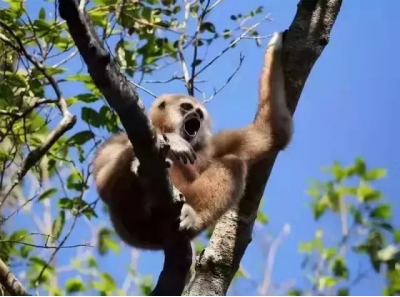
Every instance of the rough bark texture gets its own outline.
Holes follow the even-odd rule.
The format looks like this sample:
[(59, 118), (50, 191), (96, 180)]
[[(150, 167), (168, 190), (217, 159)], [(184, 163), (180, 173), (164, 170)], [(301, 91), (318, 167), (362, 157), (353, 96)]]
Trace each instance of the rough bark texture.
[[(59, 6), (60, 16), (66, 20), (69, 31), (76, 45), (88, 68), (88, 71), (96, 85), (112, 108), (116, 111), (134, 148), (135, 154), (140, 162), (140, 175), (152, 182), (159, 198), (169, 197), (170, 205), (173, 210), (177, 209), (176, 201), (183, 202), (179, 196), (179, 192), (171, 185), (165, 163), (165, 151), (168, 147), (166, 143), (157, 138), (153, 127), (144, 111), (144, 107), (132, 85), (120, 71), (108, 52), (104, 48), (86, 12), (78, 6), (77, 0), (59, 0)], [(153, 293), (157, 295), (180, 295), (184, 287), (187, 273), (191, 264), (191, 249), (188, 240), (178, 235), (178, 223), (177, 228), (177, 240), (166, 249), (165, 256), (165, 263), (157, 285)], [(168, 252), (172, 249), (178, 250), (180, 254)], [(173, 278), (167, 276), (174, 272)]]
[[(216, 226), (208, 246), (199, 256), (196, 265), (195, 274), (186, 294), (193, 295), (226, 295), (230, 284), (238, 268), (243, 255), (248, 245), (251, 241), (252, 232), (258, 208), (268, 179), (276, 158), (278, 154), (271, 154), (268, 158), (253, 166), (249, 172), (247, 188), (238, 208), (230, 210), (219, 222)], [(329, 41), (330, 32), (333, 26), (342, 4), (342, 0), (300, 0), (298, 6), (297, 13), (287, 33), (283, 45), (286, 89), (290, 110), (294, 113), (296, 107), (305, 83), (314, 64)]]
[(13, 296), (30, 296), (22, 285), (18, 280), (10, 271), (5, 263), (0, 259), (0, 283), (4, 288), (7, 292), (9, 294)]

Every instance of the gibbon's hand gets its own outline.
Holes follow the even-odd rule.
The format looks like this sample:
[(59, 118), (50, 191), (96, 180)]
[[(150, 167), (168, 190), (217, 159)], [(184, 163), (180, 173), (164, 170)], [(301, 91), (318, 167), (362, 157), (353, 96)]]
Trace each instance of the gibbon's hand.
[(189, 161), (192, 165), (196, 159), (196, 154), (194, 150), (191, 145), (178, 134), (172, 133), (167, 133), (162, 135), (165, 137), (163, 138), (167, 140), (167, 144), (169, 145), (169, 149), (166, 162), (169, 163), (170, 161), (174, 162), (180, 160), (186, 165)]

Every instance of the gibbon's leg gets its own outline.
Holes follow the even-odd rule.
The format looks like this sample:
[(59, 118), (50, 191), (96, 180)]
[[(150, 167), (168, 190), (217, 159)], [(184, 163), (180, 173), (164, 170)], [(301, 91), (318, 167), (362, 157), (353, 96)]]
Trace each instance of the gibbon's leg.
[(216, 222), (233, 204), (240, 199), (244, 192), (247, 172), (247, 164), (232, 154), (212, 161), (210, 167), (201, 174), (195, 181), (182, 191), (186, 198), (187, 203), (182, 207), (180, 229), (188, 231), (190, 235), (195, 236), (209, 226)]
[(264, 65), (260, 79), (259, 106), (255, 122), (247, 127), (242, 129), (221, 132), (213, 136), (212, 140), (213, 156), (218, 158), (228, 154), (233, 154), (251, 164), (262, 158), (266, 157), (269, 152), (284, 149), (290, 140), (292, 132), (292, 118), (286, 102), (284, 74), (281, 59), (282, 41), (283, 33), (275, 33), (268, 46), (265, 56)]
[(100, 196), (106, 203), (110, 203), (112, 199), (116, 199), (120, 193), (124, 193), (125, 188), (130, 185), (130, 179), (135, 177), (132, 171), (138, 165), (135, 158), (133, 148), (129, 141), (129, 140), (125, 133), (121, 133), (112, 136), (102, 145), (95, 156), (93, 163), (93, 169), (94, 177), (97, 189)]

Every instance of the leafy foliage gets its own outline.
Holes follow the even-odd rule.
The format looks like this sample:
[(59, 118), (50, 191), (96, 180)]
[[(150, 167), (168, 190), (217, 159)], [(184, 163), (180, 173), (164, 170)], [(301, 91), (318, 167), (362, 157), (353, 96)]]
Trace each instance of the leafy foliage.
[(398, 280), (398, 275), (400, 271), (400, 262), (398, 240), (398, 235), (392, 223), (392, 206), (384, 202), (382, 193), (373, 187), (372, 183), (386, 176), (387, 172), (382, 168), (368, 169), (364, 161), (357, 157), (353, 165), (344, 168), (336, 161), (332, 166), (324, 169), (331, 175), (332, 179), (325, 182), (314, 182), (308, 193), (312, 197), (311, 208), (317, 221), (329, 213), (336, 215), (341, 219), (342, 235), (331, 247), (326, 247), (323, 238), (323, 231), (319, 230), (312, 241), (299, 243), (299, 251), (306, 254), (304, 262), (305, 268), (309, 273), (312, 286), (311, 290), (312, 294), (326, 294), (349, 295), (352, 286), (368, 274), (370, 270), (352, 272), (346, 261), (349, 253), (353, 253), (368, 256), (372, 270), (378, 273), (384, 269), (386, 276), (387, 285), (383, 293), (391, 295), (399, 293)]

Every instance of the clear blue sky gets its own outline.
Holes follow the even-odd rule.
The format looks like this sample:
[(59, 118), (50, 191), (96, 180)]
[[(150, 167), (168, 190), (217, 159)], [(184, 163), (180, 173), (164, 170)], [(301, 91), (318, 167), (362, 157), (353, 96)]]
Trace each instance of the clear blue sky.
[[(349, 165), (356, 156), (362, 156), (369, 166), (387, 167), (390, 175), (376, 186), (385, 192), (385, 199), (395, 204), (394, 216), (398, 221), (400, 208), (398, 197), (400, 190), (400, 160), (398, 156), (400, 145), (395, 128), (400, 126), (399, 110), (400, 76), (398, 69), (399, 63), (400, 41), (397, 37), (400, 29), (400, 2), (396, 0), (376, 1), (368, 0), (351, 0), (344, 2), (331, 36), (331, 41), (314, 67), (302, 95), (295, 116), (295, 131), (292, 143), (286, 151), (281, 153), (274, 168), (265, 193), (263, 208), (271, 220), (267, 230), (274, 235), (278, 234), (285, 223), (291, 224), (291, 233), (279, 249), (272, 280), (279, 282), (290, 280), (306, 281), (300, 268), (302, 256), (297, 253), (298, 242), (312, 239), (316, 228), (327, 229), (327, 239), (333, 242), (340, 231), (339, 222), (331, 218), (324, 218), (319, 225), (314, 224), (308, 205), (309, 198), (305, 193), (310, 179), (325, 179), (320, 169), (336, 160)], [(206, 93), (212, 95), (212, 87), (219, 87), (238, 65), (240, 50), (245, 56), (244, 64), (237, 75), (218, 97), (207, 105), (214, 119), (215, 131), (225, 128), (242, 127), (253, 120), (257, 102), (258, 81), (266, 40), (261, 48), (256, 47), (251, 39), (240, 43), (235, 50), (229, 52), (202, 76), (209, 81)], [(219, 9), (218, 14), (212, 17), (219, 29), (230, 22), (229, 15), (249, 10), (261, 5), (265, 5), (265, 12), (270, 12), (273, 21), (261, 24), (259, 31), (262, 36), (288, 28), (296, 11), (297, 0), (261, 0), (245, 1), (225, 0)], [(259, 281), (263, 269), (257, 236), (248, 249), (243, 262), (252, 277)], [(141, 272), (158, 275), (162, 264), (162, 254), (145, 252), (140, 259)], [(122, 255), (110, 255), (102, 260), (102, 265), (122, 282), (125, 272), (115, 267), (116, 263), (126, 264), (127, 256), (125, 251)], [(353, 289), (352, 294), (380, 294), (382, 283), (373, 276)], [(185, 91), (182, 85), (145, 85), (157, 94)], [(239, 287), (244, 294), (256, 294), (255, 288), (249, 284), (242, 282)], [(71, 243), (81, 240), (86, 236), (78, 231), (71, 239)], [(171, 72), (160, 72), (154, 79), (166, 79), (171, 76)], [(61, 259), (67, 262), (73, 252), (61, 251)], [(208, 54), (211, 58), (222, 49), (217, 44)], [(33, 0), (27, 2), (30, 11), (37, 11)], [(147, 107), (151, 102), (151, 98), (141, 93)], [(68, 95), (73, 95), (79, 90), (63, 90)], [(353, 266), (357, 264), (353, 259), (349, 259)]]

